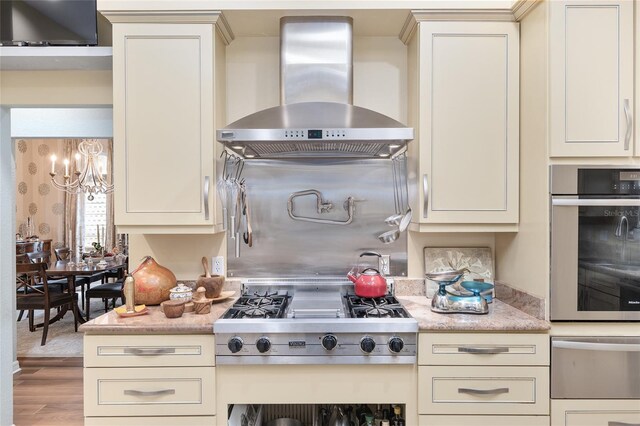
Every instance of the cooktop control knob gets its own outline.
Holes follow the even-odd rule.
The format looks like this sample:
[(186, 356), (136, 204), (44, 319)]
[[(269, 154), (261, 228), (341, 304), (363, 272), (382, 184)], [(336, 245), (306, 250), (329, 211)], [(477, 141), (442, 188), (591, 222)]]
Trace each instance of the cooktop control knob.
[(370, 337), (363, 337), (360, 342), (360, 347), (362, 351), (366, 353), (370, 353), (374, 350), (375, 346), (375, 341)]
[(331, 334), (327, 334), (323, 336), (321, 343), (324, 349), (325, 349), (329, 351), (333, 350), (337, 345), (337, 337)]
[(229, 350), (233, 353), (237, 353), (241, 350), (243, 346), (243, 342), (241, 338), (239, 337), (232, 337), (228, 342), (228, 346)]
[(264, 353), (269, 351), (271, 347), (271, 343), (269, 339), (266, 337), (262, 337), (257, 340), (256, 345), (257, 348), (260, 353)]
[(393, 353), (400, 353), (404, 346), (404, 343), (402, 339), (398, 337), (394, 337), (389, 340), (388, 344), (389, 350)]

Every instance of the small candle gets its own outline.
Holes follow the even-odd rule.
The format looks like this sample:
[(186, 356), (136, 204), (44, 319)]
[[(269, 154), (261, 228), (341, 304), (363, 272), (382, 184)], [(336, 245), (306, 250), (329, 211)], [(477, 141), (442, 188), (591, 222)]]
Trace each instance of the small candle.
[(79, 171), (80, 169), (80, 155), (81, 154), (77, 153), (75, 155), (75, 160), (76, 160), (75, 164), (76, 166), (76, 170)]
[(65, 158), (64, 160), (65, 170), (65, 177), (69, 176), (69, 160)]
[(56, 159), (57, 159), (56, 155), (53, 155), (49, 158), (51, 158), (51, 173), (54, 174), (55, 174), (55, 167)]
[(97, 231), (97, 241), (99, 245), (100, 243), (100, 232), (99, 225), (96, 225)]

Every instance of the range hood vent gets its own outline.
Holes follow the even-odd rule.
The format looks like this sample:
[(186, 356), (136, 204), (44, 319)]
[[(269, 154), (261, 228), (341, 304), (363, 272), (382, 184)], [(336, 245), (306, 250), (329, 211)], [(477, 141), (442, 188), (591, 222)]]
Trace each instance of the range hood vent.
[(348, 17), (283, 17), (281, 21), (281, 84), (281, 105), (254, 113), (235, 122), (217, 132), (217, 139), (230, 149), (246, 158), (266, 158), (270, 159), (311, 157), (364, 158), (388, 158), (404, 148), (407, 142), (415, 137), (412, 129), (385, 115), (363, 108), (352, 105), (352, 20)]

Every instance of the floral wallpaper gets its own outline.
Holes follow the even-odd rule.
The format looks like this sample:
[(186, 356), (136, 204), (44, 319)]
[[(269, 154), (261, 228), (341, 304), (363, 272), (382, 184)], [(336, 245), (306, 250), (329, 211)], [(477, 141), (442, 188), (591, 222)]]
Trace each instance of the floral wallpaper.
[[(16, 231), (27, 237), (27, 221), (30, 216), (33, 224), (33, 232), (43, 239), (51, 239), (53, 247), (62, 246), (64, 239), (64, 192), (52, 187), (49, 173), (51, 169), (51, 155), (56, 154), (58, 158), (62, 158), (64, 139), (17, 139), (16, 144), (16, 182), (17, 186), (16, 205)], [(64, 172), (64, 167), (61, 161), (57, 161), (58, 182)]]

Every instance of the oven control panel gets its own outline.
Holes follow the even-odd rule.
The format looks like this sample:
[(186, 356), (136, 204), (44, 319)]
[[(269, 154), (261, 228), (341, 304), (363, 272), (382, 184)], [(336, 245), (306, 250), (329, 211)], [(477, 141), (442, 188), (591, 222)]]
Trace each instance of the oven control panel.
[(271, 363), (323, 363), (328, 361), (350, 363), (362, 362), (383, 363), (415, 363), (417, 351), (417, 333), (372, 333), (368, 334), (354, 333), (336, 333), (328, 331), (324, 333), (283, 334), (268, 333), (216, 334), (216, 363), (256, 363), (260, 364)]

